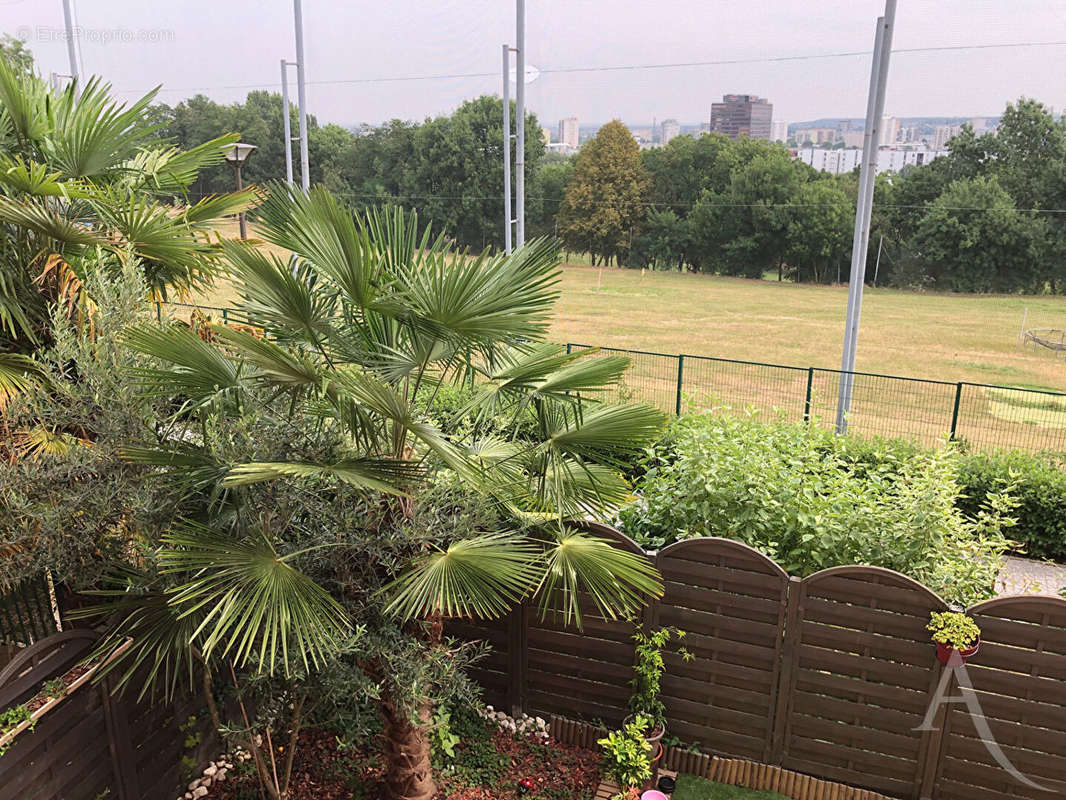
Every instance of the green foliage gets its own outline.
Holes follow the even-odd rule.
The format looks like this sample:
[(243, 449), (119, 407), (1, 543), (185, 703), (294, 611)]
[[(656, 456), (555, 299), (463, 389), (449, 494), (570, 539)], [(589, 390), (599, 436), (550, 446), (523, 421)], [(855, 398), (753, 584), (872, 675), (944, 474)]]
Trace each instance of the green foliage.
[(583, 146), (577, 157), (572, 178), (567, 185), (565, 199), (559, 212), (559, 232), (569, 248), (590, 253), (606, 262), (616, 256), (623, 257), (629, 251), (631, 239), (641, 224), (644, 216), (643, 203), (650, 180), (641, 161), (639, 146), (627, 128), (617, 119), (602, 127), (594, 138)]
[(461, 785), (473, 787), (490, 787), (498, 785), (510, 763), (510, 757), (498, 751), (493, 741), (494, 725), (479, 717), (471, 703), (453, 702), (443, 707), (435, 716), (435, 720), (446, 719), (446, 736), (442, 739), (440, 726), (434, 729), (433, 767), (455, 777)]
[(149, 290), (161, 297), (198, 287), (212, 274), (220, 251), (208, 236), (213, 220), (251, 205), (251, 192), (207, 198), (198, 203), (164, 201), (185, 194), (201, 169), (223, 162), (223, 146), (237, 137), (221, 136), (183, 151), (155, 137), (156, 129), (146, 112), (154, 92), (124, 106), (111, 98), (109, 85), (95, 78), (60, 91), (6, 59), (0, 62), (0, 211), (0, 352), (30, 353), (49, 341), (52, 308), (61, 307), (76, 320), (91, 315), (95, 299), (85, 291), (85, 282), (91, 271), (121, 272), (125, 264), (136, 263)]
[(956, 612), (933, 612), (930, 621), (926, 628), (932, 633), (932, 641), (948, 645), (959, 650), (968, 648), (977, 643), (981, 630), (971, 618), (962, 613)]
[(168, 522), (170, 512), (144, 482), (145, 469), (123, 459), (123, 446), (142, 435), (147, 420), (158, 419), (155, 403), (140, 396), (125, 375), (140, 359), (120, 344), (123, 328), (147, 318), (143, 281), (133, 264), (117, 274), (93, 270), (84, 284), (105, 311), (86, 320), (94, 335), (85, 335), (86, 329), (66, 317), (62, 309), (54, 309), (51, 319), (52, 341), (35, 355), (42, 380), (8, 403), (3, 420), (12, 435), (0, 444), (0, 554), (0, 583), (13, 583), (48, 569), (57, 581), (76, 591), (92, 584), (115, 558), (138, 557), (146, 540)]
[[(660, 698), (661, 680), (665, 667), (662, 651), (671, 638), (682, 639), (686, 633), (680, 629), (663, 627), (648, 634), (639, 629), (632, 638), (636, 644), (635, 652), (634, 677), (630, 682), (633, 692), (629, 702), (629, 709), (632, 714), (648, 719), (655, 726), (661, 726), (665, 722), (666, 710)], [(691, 660), (691, 655), (681, 647), (677, 652), (686, 660)]]
[[(9, 707), (0, 712), (0, 737), (13, 730), (23, 723), (31, 720), (31, 713), (25, 705), (20, 705)], [(9, 742), (0, 747), (0, 756), (3, 756), (12, 743)], [(33, 729), (35, 723), (31, 723), (29, 730)]]
[(43, 682), (41, 691), (44, 696), (54, 698), (58, 698), (63, 692), (65, 688), (65, 684), (61, 676), (53, 679)]
[(646, 476), (638, 487), (640, 498), (619, 514), (624, 531), (653, 549), (677, 540), (700, 536), (723, 536), (745, 542), (768, 555), (790, 571), (804, 576), (826, 567), (848, 564), (867, 564), (894, 569), (922, 582), (951, 601), (967, 604), (992, 596), (1001, 557), (1009, 545), (1002, 531), (1012, 523), (1013, 485), (1006, 481), (987, 493), (975, 513), (965, 515), (956, 506), (961, 490), (957, 479), (959, 458), (953, 449), (923, 450), (906, 443), (876, 440), (865, 442), (800, 424), (772, 424), (710, 413), (686, 416), (673, 423), (664, 445), (652, 451)]
[(611, 732), (596, 742), (603, 748), (603, 760), (604, 770), (623, 791), (633, 787), (641, 788), (651, 776), (651, 766), (649, 760), (651, 745), (645, 740), (645, 734), (651, 725), (651, 720), (642, 716), (637, 716), (634, 720), (627, 724), (620, 730)]
[(433, 721), (433, 742), (434, 752), (444, 759), (451, 760), (456, 756), (455, 747), (460, 743), (461, 739), (451, 728), (451, 714), (446, 708), (438, 708), (434, 714)]
[(1011, 538), (1019, 542), (1027, 556), (1066, 562), (1066, 466), (1059, 456), (1009, 451), (991, 454), (979, 453), (965, 454), (960, 457), (958, 478), (961, 489), (957, 504), (964, 513), (974, 515), (986, 496), (1009, 482), (1013, 487), (1011, 493), (1017, 503), (1010, 513), (1018, 522), (1011, 530)]
[(8, 63), (18, 72), (28, 74), (32, 72), (34, 64), (34, 59), (24, 40), (13, 37), (8, 33), (0, 35), (0, 58)]

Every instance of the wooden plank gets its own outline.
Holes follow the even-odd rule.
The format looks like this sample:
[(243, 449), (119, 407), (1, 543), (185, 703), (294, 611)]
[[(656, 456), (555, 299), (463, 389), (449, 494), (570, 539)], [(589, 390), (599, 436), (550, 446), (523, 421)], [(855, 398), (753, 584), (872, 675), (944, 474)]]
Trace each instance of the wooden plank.
[(781, 634), (776, 618), (773, 623), (758, 622), (747, 618), (734, 617), (727, 613), (715, 613), (689, 608), (681, 608), (665, 604), (661, 607), (659, 616), (662, 625), (674, 625), (686, 631), (686, 641), (689, 634), (699, 634), (722, 637), (770, 648), (774, 647)]
[(831, 720), (816, 716), (809, 716), (798, 712), (793, 714), (791, 730), (793, 736), (824, 740), (863, 750), (870, 751), (869, 758), (876, 762), (884, 754), (916, 762), (921, 738), (920, 732), (909, 735), (887, 731), (877, 725), (876, 714), (854, 715), (855, 722)]
[(806, 644), (824, 647), (896, 661), (928, 670), (935, 661), (935, 646), (930, 642), (914, 642), (872, 632), (826, 625), (810, 620), (804, 620), (801, 624), (801, 639)]
[(876, 658), (862, 656), (824, 648), (820, 648), (801, 643), (797, 649), (799, 669), (841, 674), (863, 679), (863, 682), (877, 683), (911, 689), (917, 691), (925, 691), (928, 687), (928, 670)]
[(943, 603), (928, 592), (903, 583), (886, 583), (850, 575), (836, 574), (809, 582), (807, 588), (808, 596), (867, 606), (871, 600), (876, 601), (878, 607), (913, 616), (924, 617), (927, 622), (931, 612), (945, 610)]
[(891, 705), (902, 710), (924, 715), (928, 702), (928, 692), (866, 681), (861, 678), (823, 672), (815, 670), (800, 670), (796, 677), (796, 685), (799, 689), (817, 694), (825, 694), (861, 703), (860, 698), (869, 697), (880, 705)]
[(908, 734), (921, 724), (923, 716), (916, 713), (908, 713), (890, 705), (883, 706), (870, 703), (868, 699), (863, 704), (823, 695), (797, 690), (793, 698), (793, 709), (795, 713), (819, 716), (835, 720), (844, 720), (856, 718), (856, 712), (866, 708), (876, 715), (877, 729), (895, 733)]
[(804, 619), (860, 630), (871, 630), (875, 632), (911, 641), (929, 643), (929, 634), (926, 628), (929, 618), (901, 614), (891, 611), (846, 604), (818, 598), (807, 598), (804, 613)]

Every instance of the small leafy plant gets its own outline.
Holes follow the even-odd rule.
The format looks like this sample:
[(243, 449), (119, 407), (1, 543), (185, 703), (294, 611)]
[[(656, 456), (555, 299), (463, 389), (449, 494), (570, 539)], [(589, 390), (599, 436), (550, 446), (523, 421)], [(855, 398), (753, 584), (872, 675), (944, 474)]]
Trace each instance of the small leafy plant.
[(644, 737), (651, 724), (650, 718), (638, 714), (632, 721), (624, 725), (622, 730), (612, 732), (597, 742), (604, 750), (604, 771), (611, 776), (622, 791), (622, 797), (631, 788), (642, 786), (651, 776), (651, 766), (649, 760), (651, 746)]
[[(7, 734), (23, 723), (31, 719), (31, 713), (25, 705), (18, 705), (6, 709), (0, 713), (0, 736)], [(9, 743), (0, 747), (0, 757), (4, 754), (10, 745)], [(30, 730), (34, 727), (31, 723)]]
[(964, 650), (973, 646), (977, 643), (981, 633), (980, 629), (972, 619), (964, 614), (957, 612), (933, 612), (931, 616), (931, 620), (927, 627), (932, 633), (933, 641), (960, 650)]
[[(635, 676), (630, 682), (633, 692), (629, 704), (630, 712), (635, 716), (642, 716), (649, 720), (653, 730), (661, 728), (665, 724), (666, 709), (660, 698), (662, 674), (666, 671), (662, 651), (671, 638), (683, 639), (685, 632), (676, 628), (660, 628), (649, 635), (640, 630), (632, 637), (636, 643), (636, 661), (634, 669)], [(678, 652), (686, 660), (692, 660), (692, 655), (681, 647)]]
[(54, 678), (43, 683), (42, 687), (42, 691), (45, 696), (53, 698), (57, 698), (61, 696), (65, 688), (65, 684), (62, 678)]
[(451, 728), (451, 713), (446, 708), (439, 708), (434, 715), (433, 740), (433, 747), (450, 761), (456, 758), (455, 746), (460, 743), (460, 738)]

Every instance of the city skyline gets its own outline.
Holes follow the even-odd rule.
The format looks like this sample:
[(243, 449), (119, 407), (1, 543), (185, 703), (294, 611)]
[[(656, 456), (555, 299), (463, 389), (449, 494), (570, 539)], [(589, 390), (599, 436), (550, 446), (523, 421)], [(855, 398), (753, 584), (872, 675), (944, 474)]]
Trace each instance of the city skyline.
[[(711, 103), (730, 91), (769, 97), (782, 119), (815, 119), (833, 114), (860, 119), (865, 105), (874, 22), (884, 5), (878, 0), (830, 0), (815, 12), (780, 2), (757, 4), (671, 0), (653, 7), (631, 0), (613, 2), (530, 0), (527, 10), (528, 63), (540, 68), (540, 77), (528, 86), (527, 107), (547, 123), (572, 115), (603, 123), (613, 118), (707, 120)], [(387, 6), (353, 7), (305, 3), (309, 109), (321, 121), (351, 126), (396, 118), (417, 120), (450, 112), (465, 99), (500, 92), (499, 45), (514, 38), (513, 4), (489, 0), (424, 2), (397, 0)], [(914, 0), (899, 13), (886, 104), (900, 118), (940, 115), (963, 118), (1000, 114), (1005, 104), (1025, 94), (1060, 109), (1066, 102), (1066, 89), (1048, 62), (1066, 55), (1066, 8), (1031, 0), (1009, 4), (988, 0), (961, 5)], [(200, 91), (220, 102), (241, 101), (252, 87), (278, 91), (277, 60), (293, 57), (292, 8), (289, 1), (213, 3), (191, 0), (182, 7), (157, 7), (132, 0), (112, 0), (78, 7), (85, 72), (109, 79), (124, 100), (163, 83), (162, 101), (173, 104)], [(0, 4), (0, 31), (25, 35), (43, 73), (67, 71), (61, 4), (13, 0)], [(1057, 42), (1053, 46), (995, 49), (953, 48), (1024, 43)], [(596, 32), (595, 57), (587, 46), (587, 31)]]

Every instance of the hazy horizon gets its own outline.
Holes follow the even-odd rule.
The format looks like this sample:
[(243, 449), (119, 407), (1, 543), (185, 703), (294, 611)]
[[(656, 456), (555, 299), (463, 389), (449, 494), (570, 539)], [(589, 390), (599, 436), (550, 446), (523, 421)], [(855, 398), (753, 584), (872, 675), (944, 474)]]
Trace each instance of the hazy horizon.
[[(774, 117), (792, 122), (864, 115), (875, 19), (884, 9), (880, 0), (830, 0), (819, 5), (773, 2), (670, 0), (652, 4), (630, 0), (527, 0), (527, 60), (543, 71), (527, 91), (527, 106), (549, 127), (572, 115), (588, 126), (619, 117), (635, 127), (671, 117), (689, 125), (708, 120), (711, 103), (729, 92), (758, 94), (774, 104)], [(367, 4), (336, 5), (304, 0), (309, 111), (322, 121), (351, 126), (396, 118), (417, 119), (449, 112), (465, 99), (500, 92), (501, 43), (514, 40), (513, 0), (394, 0), (387, 6)], [(901, 118), (1000, 116), (1006, 103), (1025, 95), (1059, 110), (1066, 104), (1066, 86), (1056, 65), (1066, 59), (1066, 5), (1029, 0), (983, 0), (963, 5), (928, 0), (900, 3), (885, 112)], [(105, 76), (124, 100), (163, 83), (159, 99), (171, 105), (200, 92), (220, 102), (239, 102), (253, 87), (279, 91), (279, 59), (294, 59), (292, 2), (237, 0), (224, 4), (188, 0), (179, 7), (120, 0), (81, 0), (77, 7), (84, 72)], [(25, 37), (43, 74), (68, 72), (61, 0), (0, 0), (0, 31)], [(916, 49), (998, 45), (1021, 42), (1055, 43), (1036, 47), (905, 52)], [(748, 63), (632, 69), (618, 67), (711, 61)], [(290, 92), (295, 102), (295, 70), (291, 71)]]

